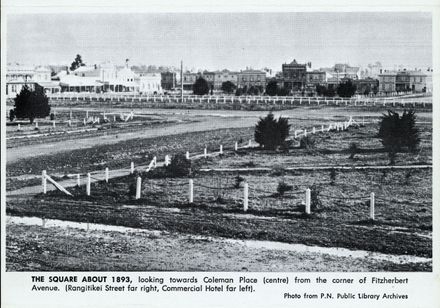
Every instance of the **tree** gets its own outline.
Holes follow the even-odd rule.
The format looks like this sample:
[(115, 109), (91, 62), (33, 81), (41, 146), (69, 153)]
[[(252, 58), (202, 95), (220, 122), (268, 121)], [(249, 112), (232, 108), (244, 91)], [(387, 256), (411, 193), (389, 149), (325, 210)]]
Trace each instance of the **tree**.
[(14, 113), (17, 118), (29, 118), (31, 124), (34, 120), (34, 119), (48, 116), (50, 113), (50, 107), (48, 99), (44, 92), (43, 88), (38, 88), (34, 91), (30, 90), (27, 86), (24, 86), (21, 91), (14, 100), (15, 104)]
[(269, 81), (266, 87), (266, 94), (270, 96), (274, 96), (278, 94), (279, 89), (278, 88), (277, 81), (273, 80), (272, 80), (270, 81)]
[(77, 68), (81, 66), (85, 66), (85, 65), (82, 60), (81, 55), (77, 54), (75, 58), (70, 67), (70, 70), (73, 71), (77, 69)]
[(290, 125), (288, 123), (288, 119), (286, 118), (279, 117), (278, 120), (275, 119), (273, 114), (269, 113), (265, 118), (260, 118), (255, 128), (254, 136), (256, 142), (266, 149), (271, 150), (276, 150), (285, 143), (285, 139), (289, 136)]
[(233, 82), (229, 81), (225, 81), (227, 82), (223, 82), (221, 86), (221, 90), (226, 93), (229, 94), (233, 93), (236, 88), (236, 86)]
[(196, 95), (204, 95), (209, 93), (210, 88), (208, 83), (203, 77), (199, 77), (195, 82), (193, 86), (193, 93)]
[(352, 80), (348, 80), (340, 84), (339, 85), (337, 88), (337, 94), (341, 97), (352, 97), (355, 93), (357, 88), (355, 84), (353, 84)]
[(405, 148), (406, 148), (410, 151), (415, 151), (420, 143), (419, 131), (415, 125), (416, 116), (413, 110), (409, 111), (405, 110), (401, 116), (396, 112), (389, 110), (387, 114), (383, 114), (380, 125), (378, 136), (381, 140), (381, 142), (388, 153), (391, 165), (395, 164), (395, 159), (398, 152)]

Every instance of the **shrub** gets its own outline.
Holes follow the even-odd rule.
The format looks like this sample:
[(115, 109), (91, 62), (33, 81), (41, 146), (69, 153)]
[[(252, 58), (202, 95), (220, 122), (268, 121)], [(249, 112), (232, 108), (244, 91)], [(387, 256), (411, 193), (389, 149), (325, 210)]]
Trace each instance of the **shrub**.
[(279, 89), (278, 88), (277, 81), (273, 80), (270, 80), (266, 86), (266, 94), (270, 96), (274, 96), (278, 94)]
[(193, 91), (194, 95), (204, 95), (209, 93), (209, 85), (207, 81), (202, 77), (199, 77), (196, 81), (193, 86)]
[(222, 91), (229, 94), (233, 93), (236, 88), (236, 86), (233, 82), (229, 81), (227, 81), (222, 83), (221, 88)]
[(238, 175), (233, 179), (235, 180), (234, 187), (235, 188), (237, 189), (241, 187), (241, 183), (245, 181), (245, 179), (239, 175)]
[(293, 187), (292, 185), (289, 185), (283, 181), (280, 181), (278, 184), (277, 188), (277, 192), (279, 196), (283, 196), (285, 192), (290, 191), (294, 188)]
[(315, 149), (316, 143), (316, 139), (310, 136), (305, 136), (300, 139), (300, 148), (303, 149), (311, 150)]
[(355, 94), (357, 86), (350, 80), (348, 80), (344, 82), (339, 84), (336, 91), (339, 96), (342, 97), (351, 97)]
[(414, 111), (410, 111), (404, 110), (402, 116), (395, 112), (389, 110), (387, 114), (383, 114), (380, 124), (379, 131), (377, 136), (381, 139), (381, 142), (388, 153), (391, 165), (395, 164), (395, 159), (398, 152), (405, 148), (406, 148), (410, 151), (415, 151), (420, 143), (419, 132), (415, 125), (416, 116)]
[(276, 120), (271, 112), (264, 118), (260, 118), (260, 119), (255, 128), (255, 132), (254, 134), (255, 140), (258, 144), (266, 149), (271, 150), (275, 150), (284, 144), (286, 138), (288, 137), (290, 129), (290, 125), (288, 123), (288, 119), (280, 117)]
[(174, 156), (173, 156), (170, 163), (166, 168), (167, 172), (170, 176), (176, 177), (180, 177), (187, 176), (191, 174), (191, 161), (187, 159), (185, 155), (183, 154), (178, 154)]

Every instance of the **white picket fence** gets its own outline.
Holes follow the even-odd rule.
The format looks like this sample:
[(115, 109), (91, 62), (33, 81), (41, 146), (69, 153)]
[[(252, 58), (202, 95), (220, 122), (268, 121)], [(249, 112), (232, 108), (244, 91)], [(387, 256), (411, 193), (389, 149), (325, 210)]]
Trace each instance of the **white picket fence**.
[[(228, 104), (240, 103), (241, 104), (247, 104), (290, 105), (330, 105), (337, 106), (341, 105), (360, 106), (397, 106), (395, 105), (418, 107), (424, 107), (432, 105), (432, 101), (428, 99), (422, 101), (418, 100), (407, 100), (413, 97), (418, 98), (421, 94), (404, 96), (404, 93), (393, 93), (392, 95), (386, 96), (377, 96), (373, 97), (367, 96), (356, 96), (351, 98), (329, 97), (308, 97), (286, 96), (243, 96), (207, 95), (203, 96), (193, 95), (183, 95), (183, 103)], [(51, 100), (66, 101), (108, 102), (155, 103), (182, 103), (182, 96), (178, 95), (152, 95), (112, 93), (111, 94), (77, 93), (59, 93), (48, 95)]]
[[(73, 196), (63, 186), (55, 181), (47, 174), (46, 170), (42, 170), (42, 181), (43, 193), (47, 194), (47, 179), (59, 190), (70, 196)], [(340, 130), (344, 130), (353, 125), (354, 121), (352, 117), (347, 121), (330, 123), (328, 128), (324, 130), (324, 125), (321, 126), (321, 132), (328, 131), (332, 129)], [(191, 159), (206, 158), (209, 156), (224, 155), (223, 145), (219, 145), (219, 152), (208, 153), (206, 146), (204, 149), (203, 154), (196, 154), (191, 156), (189, 152), (186, 152), (186, 158)], [(87, 173), (86, 190), (86, 195), (91, 196), (91, 188), (92, 178), (96, 181), (100, 181), (104, 180), (108, 183), (110, 170), (106, 166), (104, 175), (104, 179), (94, 178), (92, 177), (91, 173)], [(171, 157), (166, 154), (163, 162), (157, 164), (157, 158), (155, 155), (153, 158), (144, 170), (148, 172), (159, 166), (168, 166), (171, 162)], [(246, 212), (249, 207), (249, 185), (246, 181), (243, 186), (243, 211)], [(305, 191), (305, 214), (310, 215), (311, 213), (311, 192), (308, 187)], [(194, 203), (194, 180), (189, 178), (188, 187), (188, 203)], [(136, 186), (135, 199), (140, 199), (142, 194), (142, 179), (139, 175), (136, 179)], [(375, 200), (374, 193), (371, 193), (370, 198), (370, 219), (374, 220), (374, 212)], [(241, 148), (247, 148), (252, 147), (252, 142), (250, 139), (247, 145), (239, 147), (236, 141), (234, 145), (234, 152)], [(300, 135), (307, 136), (307, 130), (295, 130), (295, 138), (298, 138)], [(67, 175), (70, 177), (76, 177), (77, 181), (77, 187), (81, 186), (81, 178), (79, 173), (74, 175)], [(136, 169), (133, 162), (130, 163), (130, 174), (133, 174)], [(311, 131), (315, 133), (318, 132), (314, 126)]]

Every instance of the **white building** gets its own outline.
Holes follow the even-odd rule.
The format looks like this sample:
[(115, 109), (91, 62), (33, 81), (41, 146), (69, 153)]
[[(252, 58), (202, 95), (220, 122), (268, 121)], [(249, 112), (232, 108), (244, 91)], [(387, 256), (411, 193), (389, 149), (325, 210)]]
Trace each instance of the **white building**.
[(21, 92), (22, 88), (26, 85), (30, 90), (34, 90), (38, 87), (43, 88), (46, 93), (52, 93), (59, 92), (60, 88), (58, 84), (51, 81), (51, 72), (49, 68), (43, 67), (24, 66), (15, 64), (16, 65), (10, 65), (7, 67), (6, 78), (6, 94), (8, 98), (13, 98)]

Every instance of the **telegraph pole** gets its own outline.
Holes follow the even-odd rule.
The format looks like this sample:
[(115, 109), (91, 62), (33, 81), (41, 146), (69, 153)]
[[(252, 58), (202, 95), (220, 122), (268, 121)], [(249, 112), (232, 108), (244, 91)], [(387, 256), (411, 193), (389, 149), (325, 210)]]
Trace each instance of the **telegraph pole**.
[(181, 77), (180, 75), (181, 83), (181, 101), (182, 105), (184, 103), (183, 98), (183, 60), (181, 60), (181, 75), (180, 73)]

